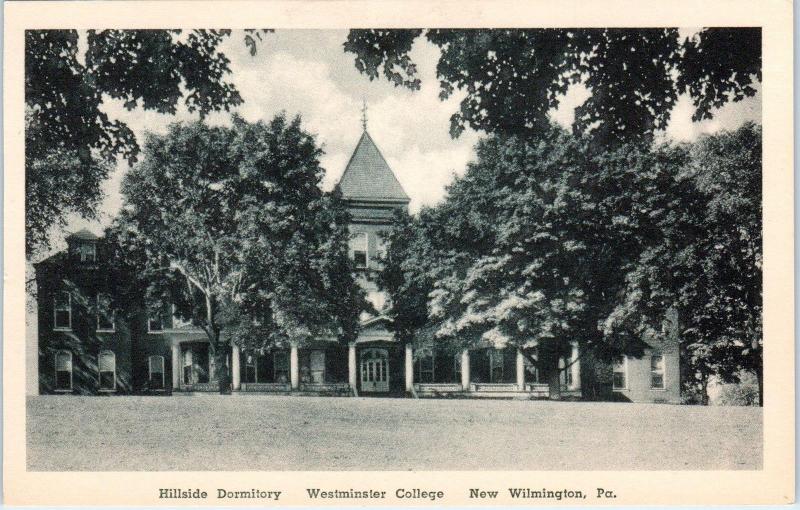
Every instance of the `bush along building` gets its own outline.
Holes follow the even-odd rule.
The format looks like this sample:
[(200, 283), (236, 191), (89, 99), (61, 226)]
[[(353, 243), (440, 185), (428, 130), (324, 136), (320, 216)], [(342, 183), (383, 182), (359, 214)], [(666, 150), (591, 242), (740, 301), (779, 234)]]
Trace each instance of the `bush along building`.
[[(234, 346), (227, 357), (234, 391), (292, 394), (544, 398), (549, 396), (548, 382), (539, 378), (536, 368), (520, 351), (485, 346), (463, 350), (436, 343), (402, 344), (395, 340), (386, 311), (389, 303), (374, 281), (384, 247), (380, 233), (390, 227), (395, 210), (407, 210), (409, 198), (365, 128), (338, 185), (351, 214), (349, 251), (359, 274), (358, 279), (377, 313), (363, 315), (357, 340), (346, 345), (327, 339), (254, 351), (243, 351)], [(105, 241), (84, 229), (67, 237), (67, 249), (35, 265), (37, 290), (39, 345), (39, 385), (41, 393), (110, 395), (135, 393), (165, 395), (181, 392), (219, 391), (215, 363), (205, 332), (179, 319), (169, 310), (154, 311), (126, 285), (131, 276), (113, 263)], [(670, 340), (647, 340), (642, 357), (621, 357), (611, 364), (596, 361), (590, 353), (580, 353), (577, 341), (572, 343), (572, 353), (560, 361), (563, 397), (646, 402), (680, 402), (680, 377), (677, 335)]]

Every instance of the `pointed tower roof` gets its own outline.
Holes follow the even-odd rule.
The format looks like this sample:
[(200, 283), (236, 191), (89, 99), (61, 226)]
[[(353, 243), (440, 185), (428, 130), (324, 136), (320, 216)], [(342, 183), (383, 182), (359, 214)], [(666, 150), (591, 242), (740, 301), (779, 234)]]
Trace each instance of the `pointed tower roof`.
[(365, 129), (356, 147), (338, 184), (344, 198), (354, 200), (375, 200), (408, 202), (409, 198), (372, 139)]

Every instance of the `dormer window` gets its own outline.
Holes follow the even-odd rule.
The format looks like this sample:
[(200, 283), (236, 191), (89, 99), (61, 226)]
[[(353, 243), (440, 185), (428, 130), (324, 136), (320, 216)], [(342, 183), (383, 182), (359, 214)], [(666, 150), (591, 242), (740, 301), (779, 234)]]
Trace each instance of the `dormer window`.
[(73, 257), (81, 262), (96, 262), (97, 258), (96, 247), (98, 237), (86, 229), (83, 229), (74, 233), (67, 237), (70, 252)]
[(96, 262), (96, 247), (94, 243), (82, 243), (78, 245), (78, 249), (79, 255), (81, 262)]
[(350, 241), (350, 252), (356, 268), (361, 269), (367, 268), (368, 264), (368, 238), (366, 232), (357, 232), (352, 235)]

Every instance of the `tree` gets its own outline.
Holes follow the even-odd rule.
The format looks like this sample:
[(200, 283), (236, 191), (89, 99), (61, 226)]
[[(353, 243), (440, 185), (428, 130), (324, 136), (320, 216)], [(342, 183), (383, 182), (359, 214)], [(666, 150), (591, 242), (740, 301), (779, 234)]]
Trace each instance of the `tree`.
[(573, 84), (582, 83), (590, 90), (591, 96), (576, 109), (574, 128), (576, 133), (592, 133), (594, 137), (606, 143), (635, 140), (651, 140), (655, 131), (665, 128), (678, 95), (684, 92), (689, 94), (695, 106), (694, 120), (711, 118), (714, 110), (729, 101), (737, 101), (755, 94), (754, 82), (761, 80), (761, 28), (705, 28), (681, 41), (678, 29), (515, 29), (500, 30), (430, 29), (367, 29), (351, 30), (344, 46), (345, 51), (355, 54), (355, 67), (371, 79), (377, 79), (381, 74), (397, 86), (420, 89), (416, 66), (409, 55), (415, 40), (422, 36), (442, 50), (436, 70), (441, 89), (440, 99), (447, 99), (457, 90), (465, 94), (458, 111), (451, 116), (450, 134), (456, 138), (467, 126), (490, 133), (529, 136), (548, 128), (548, 111), (558, 107), (561, 95)]
[[(224, 80), (230, 72), (228, 59), (218, 48), (231, 30), (196, 30), (185, 33), (180, 30), (90, 30), (85, 34), (86, 53), (79, 55), (79, 34), (77, 30), (28, 30), (25, 35), (26, 167), (26, 254), (30, 257), (34, 250), (48, 248), (48, 230), (51, 225), (65, 226), (69, 213), (76, 213), (87, 219), (95, 219), (97, 206), (102, 196), (100, 185), (119, 156), (131, 163), (136, 161), (139, 147), (132, 130), (124, 123), (110, 118), (102, 108), (105, 97), (121, 100), (129, 111), (138, 107), (162, 113), (174, 113), (182, 98), (189, 111), (204, 115), (212, 111), (227, 109), (242, 103), (241, 97), (233, 85)], [(254, 53), (261, 31), (247, 30), (244, 41)]]
[(644, 250), (633, 270), (628, 273), (625, 295), (608, 326), (610, 330), (635, 329), (661, 321), (669, 310), (675, 310), (684, 346), (687, 384), (698, 386), (702, 403), (708, 403), (707, 386), (712, 374), (727, 382), (738, 381), (742, 369), (755, 374), (759, 389), (759, 398), (763, 405), (762, 254), (761, 127), (749, 123), (732, 132), (725, 132), (705, 137), (691, 146), (689, 162), (682, 169), (678, 179), (688, 185), (679, 194), (672, 194), (672, 203), (659, 221), (663, 241)]
[(119, 220), (125, 243), (142, 257), (151, 302), (167, 302), (174, 304), (180, 316), (204, 329), (218, 368), (221, 392), (226, 390), (228, 379), (225, 360), (232, 342), (249, 348), (304, 341), (315, 336), (353, 340), (364, 296), (352, 277), (353, 269), (347, 253), (348, 215), (337, 193), (323, 193), (318, 186), (323, 174), (318, 159), (321, 153), (312, 136), (302, 130), (299, 117), (289, 121), (281, 114), (268, 123), (248, 123), (235, 116), (231, 128), (208, 126), (200, 122), (171, 125), (166, 136), (149, 135), (145, 142), (144, 159), (125, 176), (122, 187), (125, 204)]
[(492, 136), (478, 143), (475, 162), (449, 187), (446, 200), (410, 224), (407, 219), (389, 239), (387, 274), (383, 279), (402, 327), (419, 327), (423, 312), (418, 293), (426, 295), (425, 324), (434, 328), (437, 339), (472, 346), (488, 343), (496, 347), (510, 346), (522, 350), (550, 381), (551, 395), (557, 399), (560, 389), (558, 360), (570, 354), (572, 339), (605, 361), (619, 354), (641, 355), (645, 346), (640, 335), (609, 334), (604, 327), (615, 308), (627, 275), (647, 246), (660, 243), (658, 219), (683, 184), (674, 180), (687, 157), (685, 148), (666, 146), (653, 151), (639, 144), (626, 144), (612, 151), (598, 151), (588, 138), (574, 136), (552, 126), (534, 138)]

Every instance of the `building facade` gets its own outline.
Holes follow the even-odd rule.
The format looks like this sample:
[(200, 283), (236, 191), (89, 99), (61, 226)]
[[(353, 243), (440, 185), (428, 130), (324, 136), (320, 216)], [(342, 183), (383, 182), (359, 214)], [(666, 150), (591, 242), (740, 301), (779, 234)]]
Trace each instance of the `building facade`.
[[(327, 339), (256, 351), (243, 351), (233, 346), (226, 359), (231, 374), (233, 391), (293, 394), (346, 395), (495, 397), (508, 398), (541, 398), (549, 396), (548, 383), (539, 380), (536, 368), (517, 350), (483, 347), (456, 351), (441, 345), (400, 345), (389, 328), (388, 299), (374, 284), (384, 247), (381, 232), (389, 228), (396, 210), (408, 210), (409, 198), (365, 128), (338, 184), (351, 215), (349, 251), (358, 271), (357, 278), (377, 313), (362, 315), (360, 334), (349, 346)], [(215, 363), (205, 332), (178, 319), (170, 310), (151, 311), (145, 302), (121, 296), (120, 281), (124, 280), (106, 257), (104, 241), (84, 229), (67, 237), (68, 249), (36, 264), (39, 344), (39, 393), (90, 394), (94, 395), (137, 394), (168, 395), (179, 392), (219, 391)], [(624, 357), (611, 365), (587, 362), (574, 341), (571, 356), (561, 360), (562, 395), (574, 398), (584, 397), (649, 402), (680, 402), (679, 354), (676, 342), (649, 346), (642, 358)]]

